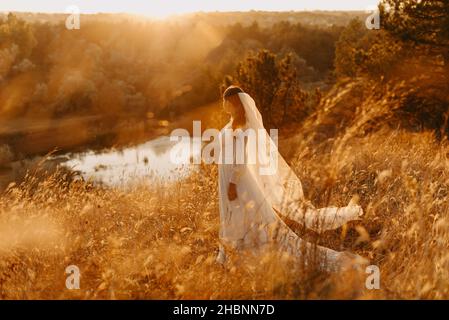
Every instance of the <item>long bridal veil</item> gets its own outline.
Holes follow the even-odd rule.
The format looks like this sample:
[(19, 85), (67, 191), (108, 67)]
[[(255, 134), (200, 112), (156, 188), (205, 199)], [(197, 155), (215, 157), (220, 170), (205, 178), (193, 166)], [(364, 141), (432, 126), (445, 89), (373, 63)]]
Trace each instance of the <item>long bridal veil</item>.
[[(257, 108), (254, 100), (247, 93), (239, 93), (240, 100), (244, 106), (248, 127), (258, 132), (258, 141), (256, 142), (258, 157), (259, 161), (256, 161), (255, 165), (248, 165), (248, 171), (264, 196), (271, 204), (273, 208), (283, 216), (303, 225), (309, 229), (321, 232), (323, 231), (335, 229), (350, 221), (359, 219), (363, 212), (360, 206), (354, 205), (343, 207), (329, 207), (320, 209), (316, 209), (310, 204), (305, 201), (301, 182), (294, 172), (288, 165), (278, 151), (277, 144), (264, 128), (261, 115)], [(275, 172), (264, 173), (263, 163), (277, 166)]]
[[(338, 252), (324, 247), (314, 246), (298, 237), (282, 220), (282, 216), (318, 232), (335, 229), (350, 221), (359, 219), (363, 212), (359, 205), (350, 205), (346, 207), (332, 207), (317, 209), (305, 200), (300, 180), (288, 165), (278, 151), (277, 144), (264, 128), (262, 118), (253, 99), (247, 93), (238, 93), (245, 111), (246, 123), (246, 128), (235, 130), (234, 137), (243, 142), (245, 157), (245, 162), (238, 164), (219, 164), (220, 224), (220, 238), (221, 244), (218, 260), (223, 262), (225, 258), (224, 246), (230, 245), (235, 248), (257, 248), (267, 244), (274, 244), (293, 255), (306, 258), (304, 252), (317, 252), (323, 257), (322, 268), (333, 271), (339, 269), (339, 264), (347, 254)], [(228, 200), (227, 191), (230, 182), (236, 183), (238, 198), (232, 201)], [(231, 128), (230, 122), (221, 132), (220, 136), (221, 154), (228, 146), (224, 137), (226, 130)], [(255, 142), (249, 137), (256, 138)]]

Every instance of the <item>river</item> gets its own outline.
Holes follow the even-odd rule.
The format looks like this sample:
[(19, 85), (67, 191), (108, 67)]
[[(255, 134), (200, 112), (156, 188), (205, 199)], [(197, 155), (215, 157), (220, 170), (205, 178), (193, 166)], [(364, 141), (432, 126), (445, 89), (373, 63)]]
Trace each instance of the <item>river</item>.
[(190, 155), (185, 155), (181, 165), (173, 162), (170, 155), (173, 147), (178, 144), (185, 144), (188, 142), (172, 142), (168, 136), (162, 136), (139, 145), (119, 150), (112, 149), (108, 151), (98, 152), (91, 151), (75, 154), (66, 155), (68, 160), (62, 162), (62, 165), (75, 171), (78, 171), (83, 178), (92, 182), (108, 186), (123, 186), (138, 182), (151, 182), (156, 180), (175, 181), (190, 175), (195, 168), (190, 162)]

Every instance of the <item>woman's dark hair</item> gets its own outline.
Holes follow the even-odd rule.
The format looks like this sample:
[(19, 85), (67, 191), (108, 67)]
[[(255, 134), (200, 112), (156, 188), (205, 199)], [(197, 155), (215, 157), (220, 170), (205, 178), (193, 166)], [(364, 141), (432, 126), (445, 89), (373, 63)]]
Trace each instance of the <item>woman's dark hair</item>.
[(225, 99), (229, 98), (229, 97), (239, 93), (244, 93), (244, 92), (240, 87), (232, 85), (233, 86), (230, 86), (225, 90), (223, 94), (223, 98)]

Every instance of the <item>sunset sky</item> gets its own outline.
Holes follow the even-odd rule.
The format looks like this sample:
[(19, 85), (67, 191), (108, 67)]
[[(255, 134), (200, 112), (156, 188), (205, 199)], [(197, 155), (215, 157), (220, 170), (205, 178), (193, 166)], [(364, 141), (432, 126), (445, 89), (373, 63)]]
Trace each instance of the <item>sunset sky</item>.
[(155, 17), (165, 17), (174, 14), (179, 14), (200, 11), (237, 11), (260, 10), (272, 11), (309, 10), (368, 10), (375, 6), (379, 0), (346, 0), (342, 1), (330, 0), (145, 0), (114, 0), (116, 1), (107, 0), (0, 0), (0, 11), (61, 12), (66, 12), (67, 8), (74, 5), (78, 7), (81, 13), (89, 13), (104, 12), (115, 13), (120, 12), (138, 14)]

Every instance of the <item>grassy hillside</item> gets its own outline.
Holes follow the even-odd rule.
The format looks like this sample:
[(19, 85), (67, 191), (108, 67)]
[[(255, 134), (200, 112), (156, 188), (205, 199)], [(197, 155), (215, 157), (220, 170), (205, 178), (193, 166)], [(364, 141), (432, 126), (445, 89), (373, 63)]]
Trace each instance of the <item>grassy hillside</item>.
[[(215, 166), (201, 167), (200, 171), (187, 179), (171, 185), (138, 185), (128, 190), (95, 187), (85, 182), (75, 182), (64, 172), (48, 176), (35, 166), (23, 183), (10, 186), (0, 199), (1, 268), (0, 279), (2, 298), (214, 298), (449, 298), (449, 289), (445, 277), (448, 261), (446, 250), (449, 241), (447, 192), (449, 187), (449, 146), (447, 142), (436, 143), (431, 133), (398, 132), (385, 128), (362, 137), (350, 134), (340, 138), (322, 148), (322, 144), (301, 134), (291, 139), (288, 149), (295, 143), (294, 154), (288, 159), (303, 182), (306, 196), (318, 207), (329, 205), (346, 205), (355, 195), (366, 212), (362, 221), (322, 235), (313, 234), (299, 227), (294, 230), (309, 241), (339, 250), (350, 250), (367, 258), (381, 269), (381, 290), (364, 290), (365, 276), (356, 273), (334, 276), (291, 264), (288, 258), (281, 260), (268, 254), (256, 263), (249, 258), (236, 258), (225, 270), (214, 262), (218, 244), (218, 215), (217, 174)], [(65, 267), (75, 263), (81, 270), (81, 291), (65, 291)]]
[[(6, 189), (0, 193), (0, 298), (7, 299), (114, 299), (193, 298), (216, 299), (448, 299), (449, 237), (449, 35), (447, 31), (448, 1), (382, 0), (395, 10), (387, 11), (380, 7), (382, 30), (367, 30), (361, 20), (353, 20), (344, 27), (303, 25), (286, 21), (273, 24), (266, 22), (279, 14), (248, 13), (252, 17), (264, 17), (259, 24), (202, 27), (211, 20), (246, 19), (244, 14), (217, 14), (190, 16), (186, 25), (109, 21), (108, 26), (122, 26), (111, 30), (99, 22), (90, 21), (79, 38), (55, 25), (21, 21), (10, 15), (0, 23), (0, 56), (9, 58), (0, 61), (0, 117), (7, 125), (0, 128), (18, 135), (0, 137), (0, 177), (6, 170), (14, 174), (4, 182)], [(316, 207), (343, 206), (354, 200), (364, 208), (363, 219), (320, 235), (286, 220), (299, 236), (315, 244), (359, 254), (380, 268), (380, 290), (367, 290), (365, 270), (349, 270), (340, 274), (330, 274), (269, 250), (261, 258), (233, 253), (226, 268), (214, 262), (218, 247), (219, 216), (216, 166), (202, 165), (187, 178), (171, 183), (131, 184), (129, 189), (99, 186), (41, 157), (17, 161), (17, 145), (29, 150), (38, 147), (31, 132), (14, 132), (20, 124), (59, 133), (40, 153), (48, 152), (48, 145), (63, 144), (85, 148), (92, 139), (104, 147), (120, 142), (141, 142), (160, 123), (164, 135), (173, 127), (190, 127), (192, 120), (201, 118), (209, 126), (220, 127), (226, 119), (220, 111), (220, 86), (239, 83), (256, 101), (267, 127), (281, 129), (280, 151), (302, 181), (305, 195)], [(66, 266), (77, 265), (81, 272), (81, 290), (65, 290)], [(346, 14), (312, 13), (312, 19), (346, 19)], [(79, 44), (73, 53), (69, 48), (61, 38)], [(199, 37), (184, 39), (186, 29)], [(162, 44), (146, 41), (168, 37)], [(102, 127), (113, 133), (102, 137)], [(70, 119), (89, 119), (88, 124)], [(290, 12), (278, 15), (287, 20)], [(47, 46), (57, 50), (48, 55)], [(196, 50), (197, 40), (204, 44)], [(21, 35), (16, 44), (15, 32)], [(97, 116), (108, 121), (97, 122)]]

